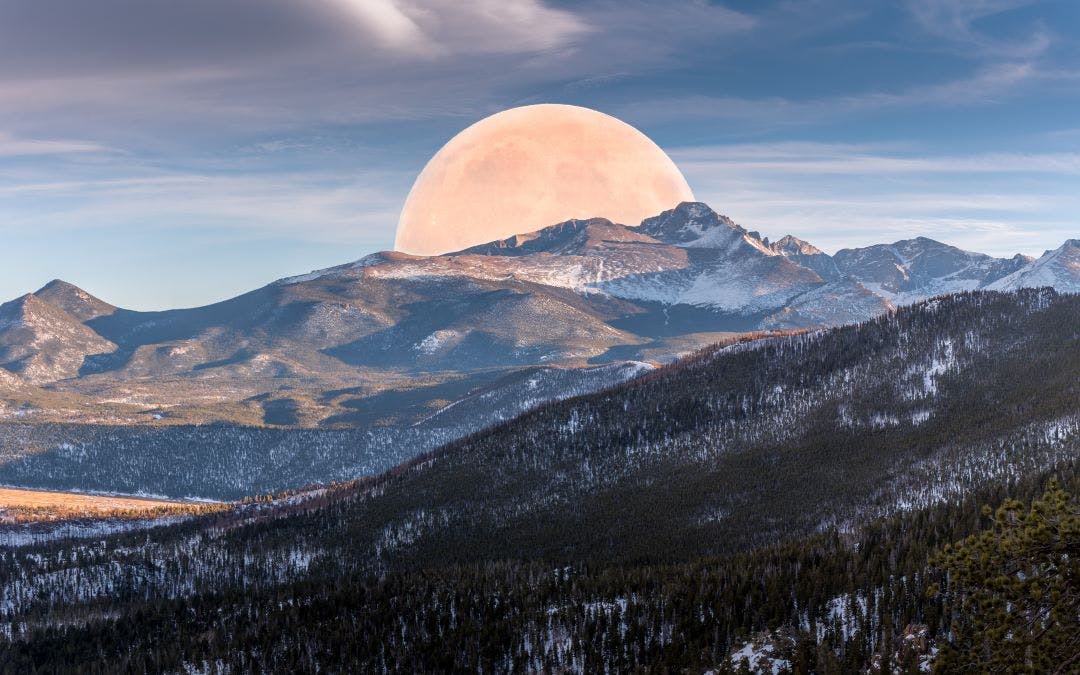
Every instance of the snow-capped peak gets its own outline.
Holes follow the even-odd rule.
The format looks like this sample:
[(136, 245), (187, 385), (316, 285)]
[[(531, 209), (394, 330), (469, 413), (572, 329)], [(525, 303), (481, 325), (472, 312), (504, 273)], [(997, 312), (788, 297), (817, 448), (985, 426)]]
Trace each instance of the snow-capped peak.
[(1039, 258), (989, 285), (988, 288), (994, 290), (1011, 291), (1023, 288), (1050, 286), (1061, 292), (1070, 293), (1080, 293), (1080, 239), (1068, 239), (1059, 248), (1047, 251)]
[(655, 217), (643, 220), (639, 228), (640, 231), (664, 243), (676, 245), (683, 248), (704, 248), (734, 250), (741, 245), (747, 245), (768, 256), (778, 255), (765, 244), (757, 233), (747, 231), (728, 217), (717, 213), (705, 204), (698, 202), (683, 202), (673, 209), (666, 211)]

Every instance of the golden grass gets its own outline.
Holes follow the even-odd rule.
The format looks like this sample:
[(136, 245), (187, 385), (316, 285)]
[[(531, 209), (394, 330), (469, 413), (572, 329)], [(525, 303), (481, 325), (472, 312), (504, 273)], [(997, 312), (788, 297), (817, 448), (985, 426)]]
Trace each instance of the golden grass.
[(0, 522), (17, 523), (62, 520), (76, 518), (140, 518), (179, 514), (191, 514), (209, 512), (223, 508), (225, 504), (183, 502), (143, 498), (94, 495), (9, 488), (0, 488)]

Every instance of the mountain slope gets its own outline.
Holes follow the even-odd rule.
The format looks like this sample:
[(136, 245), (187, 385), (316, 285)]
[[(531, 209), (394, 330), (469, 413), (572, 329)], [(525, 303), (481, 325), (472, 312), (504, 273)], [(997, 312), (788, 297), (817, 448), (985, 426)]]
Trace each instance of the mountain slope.
[(983, 288), (1030, 262), (1029, 258), (1017, 256), (1011, 259), (998, 259), (982, 254), (968, 252), (924, 237), (900, 241), (887, 245), (877, 245), (859, 249), (845, 249), (837, 252), (833, 259), (840, 274), (854, 279), (893, 302), (906, 303), (941, 294)]
[(32, 386), (20, 377), (4, 369), (0, 368), (0, 397), (10, 400), (26, 394)]
[[(1040, 472), (1074, 456), (1080, 442), (1080, 297), (1024, 290), (1016, 295), (977, 293), (933, 300), (854, 327), (721, 346), (607, 391), (550, 404), (409, 463), (383, 477), (346, 488), (329, 510), (275, 524), (277, 541), (315, 551), (330, 550), (366, 570), (484, 558), (659, 560), (736, 551), (960, 497), (988, 482)], [(261, 547), (260, 535), (249, 531), (235, 534), (235, 545)]]
[[(339, 414), (330, 419), (331, 429), (283, 429), (304, 415), (307, 402), (294, 393), (256, 401), (269, 427), (230, 425), (117, 425), (36, 423), (23, 407), (14, 410), (16, 420), (0, 427), (0, 484), (49, 489), (151, 494), (182, 498), (240, 499), (248, 495), (278, 492), (311, 484), (375, 474), (446, 443), (507, 420), (541, 404), (613, 386), (652, 370), (647, 363), (621, 363), (579, 368), (534, 367), (505, 373), (497, 371), (462, 381), (389, 389), (373, 395), (351, 390), (332, 391)], [(9, 391), (0, 375), (0, 392), (22, 401), (46, 401), (54, 405), (73, 405), (72, 401), (53, 401), (58, 395), (35, 390), (17, 381)]]
[[(361, 664), (386, 643), (402, 658), (430, 649), (459, 664), (438, 645), (489, 644), (488, 667), (537, 658), (538, 669), (592, 670), (576, 657), (597, 633), (615, 640), (611, 626), (627, 625), (623, 669), (669, 656), (673, 667), (716, 665), (737, 636), (767, 620), (788, 622), (821, 640), (829, 633), (853, 650), (860, 643), (840, 623), (850, 618), (879, 639), (886, 626), (936, 614), (925, 593), (926, 535), (938, 542), (969, 531), (987, 494), (999, 500), (1006, 486), (1033, 485), (1052, 470), (1074, 468), (1080, 441), (1080, 296), (1028, 290), (1013, 294), (967, 293), (917, 304), (857, 326), (720, 346), (611, 390), (547, 405), (368, 480), (238, 507), (234, 512), (108, 539), (38, 544), (0, 559), (0, 612), (7, 620), (40, 620), (58, 609), (77, 635), (79, 615), (117, 642), (101, 653), (131, 654), (139, 633), (110, 624), (114, 617), (203, 617), (193, 635), (213, 635), (211, 654), (233, 659), (249, 625), (278, 647), (258, 654), (314, 655), (343, 635), (369, 636), (348, 657)], [(317, 633), (270, 631), (274, 617), (292, 624), (287, 615), (317, 620)], [(469, 628), (453, 621), (476, 611), (486, 622)], [(568, 641), (564, 649), (529, 650), (547, 639)], [(908, 592), (913, 604), (889, 605)], [(49, 630), (24, 639), (48, 642)], [(694, 563), (702, 556), (741, 556)], [(669, 650), (662, 635), (678, 635)]]
[[(938, 300), (862, 325), (811, 336), (798, 336), (706, 354), (611, 393), (551, 405), (484, 436), (457, 444), (386, 494), (397, 515), (374, 527), (409, 528), (411, 543), (383, 556), (421, 561), (437, 549), (443, 560), (476, 545), (509, 557), (664, 556), (679, 551), (716, 552), (760, 544), (794, 532), (812, 533), (823, 521), (935, 502), (999, 472), (1038, 470), (1071, 455), (1080, 436), (1080, 360), (1080, 301), (1075, 297), (1028, 291), (1015, 298), (979, 294)], [(436, 523), (417, 515), (423, 504), (441, 504)], [(1000, 455), (1003, 442), (1017, 454)], [(956, 470), (970, 477), (956, 483)]]
[(82, 322), (111, 314), (116, 311), (116, 307), (63, 280), (55, 279), (34, 293), (35, 296), (75, 317)]
[(1053, 287), (1063, 292), (1080, 293), (1080, 239), (1071, 239), (1055, 250), (1046, 252), (1038, 259), (1030, 262), (1023, 267), (996, 281), (987, 287), (995, 290), (1015, 290), (1019, 288), (1046, 286)]
[(72, 315), (32, 294), (29, 294), (0, 306), (0, 366), (21, 376), (30, 383), (43, 383), (77, 376), (88, 357), (114, 352), (116, 345), (100, 336)]

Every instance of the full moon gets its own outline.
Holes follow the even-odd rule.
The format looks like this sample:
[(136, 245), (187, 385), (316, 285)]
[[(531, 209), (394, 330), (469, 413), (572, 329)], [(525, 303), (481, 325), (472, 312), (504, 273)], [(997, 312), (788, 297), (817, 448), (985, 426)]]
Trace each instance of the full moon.
[(664, 151), (637, 129), (613, 117), (587, 108), (567, 105), (543, 104), (514, 108), (490, 116), (461, 131), (435, 154), (416, 180), (406, 200), (396, 231), (395, 250), (416, 255), (437, 255), (536, 230), (573, 218), (603, 217), (626, 225), (637, 225), (643, 219), (695, 198), (684, 177)]

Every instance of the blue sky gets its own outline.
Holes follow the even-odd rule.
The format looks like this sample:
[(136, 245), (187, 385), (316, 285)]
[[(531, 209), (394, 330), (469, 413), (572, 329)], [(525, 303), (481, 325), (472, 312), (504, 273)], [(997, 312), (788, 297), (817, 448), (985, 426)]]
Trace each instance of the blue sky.
[(476, 120), (507, 107), (540, 102), (572, 103), (606, 111), (640, 128), (670, 153), (701, 200), (765, 236), (798, 235), (827, 250), (923, 235), (989, 254), (1038, 253), (1080, 234), (1080, 2), (1001, 0), (822, 0), (698, 2), (507, 0), (41, 0), (0, 0), (0, 299), (12, 298), (60, 276), (114, 303), (140, 310), (195, 305), (229, 297), (280, 277), (345, 262), (391, 246), (400, 207), (415, 176), (444, 141)]

